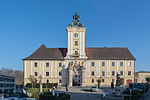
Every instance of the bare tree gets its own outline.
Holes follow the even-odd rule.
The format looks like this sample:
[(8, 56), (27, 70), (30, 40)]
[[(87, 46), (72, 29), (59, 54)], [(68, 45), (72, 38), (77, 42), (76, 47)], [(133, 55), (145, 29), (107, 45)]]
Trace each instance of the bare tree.
[(30, 74), (29, 79), (32, 85), (32, 88), (35, 87), (36, 82), (37, 84), (37, 80), (32, 74), (31, 76)]
[(98, 86), (98, 88), (100, 88), (100, 84), (101, 84), (102, 77), (101, 77), (97, 80)]

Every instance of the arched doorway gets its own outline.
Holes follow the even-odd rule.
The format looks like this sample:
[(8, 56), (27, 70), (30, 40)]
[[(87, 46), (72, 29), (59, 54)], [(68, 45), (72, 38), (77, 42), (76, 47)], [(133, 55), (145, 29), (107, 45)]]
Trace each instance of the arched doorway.
[(132, 84), (132, 80), (130, 79), (127, 80), (127, 84), (128, 86), (131, 82)]
[(74, 75), (72, 78), (72, 86), (80, 86), (81, 84), (81, 79), (80, 75)]

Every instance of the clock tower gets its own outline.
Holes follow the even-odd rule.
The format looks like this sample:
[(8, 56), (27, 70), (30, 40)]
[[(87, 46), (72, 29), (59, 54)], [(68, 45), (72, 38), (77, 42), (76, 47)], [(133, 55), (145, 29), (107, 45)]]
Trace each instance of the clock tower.
[(67, 57), (66, 55), (65, 59), (87, 59), (87, 57), (85, 51), (85, 34), (86, 28), (84, 27), (83, 26), (79, 21), (79, 14), (78, 16), (76, 12), (75, 15), (73, 17), (73, 22), (66, 28), (68, 37), (68, 44)]

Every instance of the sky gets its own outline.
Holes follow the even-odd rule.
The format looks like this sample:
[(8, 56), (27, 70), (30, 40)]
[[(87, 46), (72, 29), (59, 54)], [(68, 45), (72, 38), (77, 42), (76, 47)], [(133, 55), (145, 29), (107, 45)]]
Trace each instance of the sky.
[(131, 52), (136, 59), (135, 69), (138, 71), (143, 70), (150, 71), (150, 0), (0, 0), (0, 69), (4, 67), (19, 70), (23, 70), (23, 63), (22, 59), (30, 55), (44, 43), (48, 48), (54, 48), (67, 47), (67, 35), (66, 28), (72, 21), (72, 17), (76, 11), (80, 17), (80, 21), (86, 28), (86, 47), (128, 47)]

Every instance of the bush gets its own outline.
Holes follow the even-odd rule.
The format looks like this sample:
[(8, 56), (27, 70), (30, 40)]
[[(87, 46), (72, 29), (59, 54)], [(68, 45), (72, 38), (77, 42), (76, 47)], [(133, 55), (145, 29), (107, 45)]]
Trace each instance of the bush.
[[(59, 83), (43, 83), (42, 86), (43, 84), (43, 88), (50, 88), (54, 87), (57, 88), (58, 84)], [(26, 86), (28, 88), (32, 88), (32, 83), (27, 83)], [(35, 87), (33, 88), (39, 88), (40, 84), (39, 86), (39, 83), (34, 84)]]
[(26, 86), (28, 88), (32, 88), (32, 84), (31, 83), (27, 83)]

